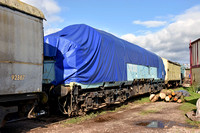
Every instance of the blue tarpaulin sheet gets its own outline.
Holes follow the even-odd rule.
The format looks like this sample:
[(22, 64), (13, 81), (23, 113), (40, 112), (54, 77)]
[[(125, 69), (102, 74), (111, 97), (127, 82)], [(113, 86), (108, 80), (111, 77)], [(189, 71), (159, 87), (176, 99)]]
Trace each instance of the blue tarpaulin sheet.
[(123, 40), (103, 31), (95, 29), (89, 26), (82, 24), (78, 24), (69, 26), (55, 33), (48, 35), (44, 37), (44, 56), (51, 57), (55, 59), (55, 79), (52, 83), (56, 85), (66, 83), (75, 82), (83, 84), (90, 84), (106, 82), (121, 81), (127, 81), (127, 64), (134, 64), (143, 65), (151, 67), (157, 67), (157, 72), (158, 78), (164, 79), (165, 74), (164, 67), (163, 63), (160, 57), (155, 54), (144, 49), (136, 45)]

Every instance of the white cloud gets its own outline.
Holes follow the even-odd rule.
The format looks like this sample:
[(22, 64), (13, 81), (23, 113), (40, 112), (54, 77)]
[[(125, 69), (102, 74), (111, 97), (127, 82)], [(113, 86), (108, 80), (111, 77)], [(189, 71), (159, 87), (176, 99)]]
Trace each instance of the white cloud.
[(61, 21), (61, 18), (57, 15), (61, 10), (61, 8), (59, 6), (55, 1), (56, 0), (36, 0), (38, 1), (34, 0), (21, 0), (21, 1), (36, 7), (41, 10), (44, 14), (47, 20), (51, 22), (57, 21)]
[(188, 63), (189, 61), (189, 44), (190, 40), (192, 41), (198, 38), (200, 38), (200, 5), (191, 8), (187, 10), (182, 14), (178, 15), (174, 17), (174, 22), (170, 24), (166, 27), (157, 32), (139, 36), (135, 36), (134, 34), (127, 34), (122, 36), (121, 38), (133, 43), (140, 45), (140, 46), (149, 50), (163, 57), (171, 60), (174, 61), (182, 63)]
[(21, 1), (31, 5), (41, 10), (44, 14), (47, 21), (44, 21), (44, 34), (46, 35), (57, 31), (61, 29), (59, 28), (55, 28), (55, 25), (64, 21), (59, 15), (59, 14), (61, 10), (61, 9), (57, 3), (56, 0), (21, 0)]
[(154, 27), (158, 27), (166, 25), (168, 23), (165, 21), (144, 21), (137, 20), (133, 21), (133, 24), (136, 24), (145, 26), (149, 28)]
[(44, 31), (44, 35), (48, 35), (49, 34), (54, 33), (61, 30), (60, 28), (50, 28)]
[(42, 0), (42, 4), (40, 4), (43, 9), (45, 9), (45, 11), (49, 14), (55, 14), (59, 12), (60, 12), (61, 9), (60, 8), (54, 0)]

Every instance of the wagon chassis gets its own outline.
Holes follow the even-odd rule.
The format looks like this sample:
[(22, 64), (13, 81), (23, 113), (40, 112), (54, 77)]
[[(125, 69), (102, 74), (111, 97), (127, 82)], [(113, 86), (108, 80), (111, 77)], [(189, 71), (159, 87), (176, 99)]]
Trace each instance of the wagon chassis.
[[(122, 103), (128, 99), (135, 96), (141, 95), (147, 93), (154, 93), (159, 91), (165, 87), (164, 81), (160, 80), (155, 81), (152, 79), (138, 79), (140, 80), (135, 80), (130, 84), (126, 84), (126, 82), (122, 82), (120, 86), (116, 86), (108, 87), (101, 86), (97, 88), (89, 89), (81, 89), (81, 86), (76, 84), (73, 85), (71, 91), (65, 96), (59, 96), (54, 99), (55, 100), (50, 99), (51, 105), (56, 105), (51, 103), (53, 102), (51, 101), (57, 102), (58, 107), (60, 111), (64, 114), (68, 115), (70, 117), (81, 115), (85, 114), (87, 111), (100, 109), (100, 108), (114, 104), (118, 104)], [(68, 88), (71, 86), (67, 85), (64, 87)]]

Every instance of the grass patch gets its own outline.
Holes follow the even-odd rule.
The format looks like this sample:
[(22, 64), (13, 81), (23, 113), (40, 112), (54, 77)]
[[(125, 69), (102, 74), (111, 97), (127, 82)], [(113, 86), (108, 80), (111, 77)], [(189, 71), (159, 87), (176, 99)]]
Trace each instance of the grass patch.
[(87, 115), (83, 116), (76, 117), (68, 119), (63, 122), (65, 124), (77, 124), (81, 122), (83, 122), (87, 120), (91, 119), (97, 116), (97, 115), (104, 114), (106, 113), (104, 112), (100, 113), (91, 113)]
[(151, 113), (157, 113), (159, 111), (157, 110), (143, 110), (139, 113), (142, 115), (147, 115)]
[[(189, 92), (190, 94), (190, 96), (188, 97), (183, 98), (186, 100), (184, 103), (182, 103), (179, 109), (183, 111), (184, 115), (185, 114), (190, 111), (196, 111), (196, 101), (200, 98), (200, 94), (196, 93), (195, 88), (191, 87), (186, 88), (180, 87), (182, 88), (175, 89), (175, 91), (178, 90), (185, 90)], [(185, 121), (189, 124), (199, 126), (200, 124), (200, 122), (196, 121), (192, 121), (189, 119), (188, 119)]]
[(193, 110), (196, 110), (196, 101), (200, 98), (200, 94), (199, 94), (195, 92), (194, 91), (193, 87), (185, 88), (181, 87), (181, 88), (175, 90), (175, 91), (178, 90), (185, 90), (189, 92), (190, 94), (190, 96), (188, 97), (183, 98), (186, 100), (183, 104), (182, 102), (182, 105), (180, 106), (180, 110), (184, 111), (184, 113), (186, 113)]
[(135, 100), (134, 99), (134, 103), (139, 104), (149, 103), (150, 102), (149, 97), (150, 96), (145, 96), (147, 97), (142, 97)]
[(116, 112), (120, 110), (122, 110), (128, 108), (130, 106), (127, 104), (123, 104), (123, 102), (121, 106), (114, 109), (113, 111)]
[(189, 119), (187, 119), (186, 122), (191, 125), (199, 126), (200, 124), (200, 122), (198, 121), (193, 121)]
[(109, 112), (116, 112), (122, 110), (123, 110), (129, 107), (129, 104), (121, 103), (122, 104), (111, 106), (113, 107), (108, 107), (108, 110), (106, 110), (100, 113), (103, 114), (101, 113), (105, 114)]

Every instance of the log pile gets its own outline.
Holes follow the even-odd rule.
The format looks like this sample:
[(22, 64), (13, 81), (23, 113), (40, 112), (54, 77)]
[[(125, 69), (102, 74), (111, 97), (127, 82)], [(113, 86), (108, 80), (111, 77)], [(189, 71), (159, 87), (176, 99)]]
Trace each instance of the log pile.
[(164, 89), (158, 94), (151, 94), (149, 98), (151, 100), (149, 101), (155, 102), (159, 100), (162, 100), (168, 102), (174, 102), (181, 103), (185, 101), (184, 98), (184, 96), (182, 92), (170, 90)]

